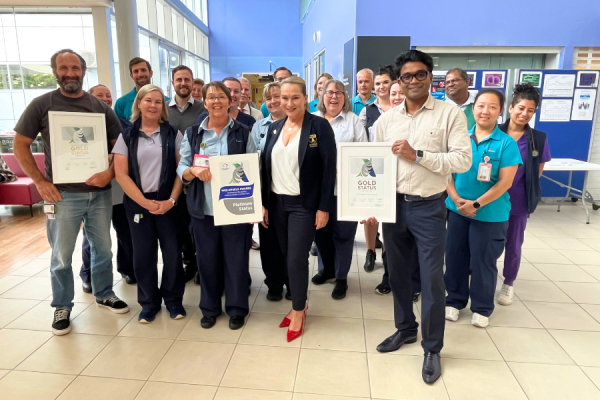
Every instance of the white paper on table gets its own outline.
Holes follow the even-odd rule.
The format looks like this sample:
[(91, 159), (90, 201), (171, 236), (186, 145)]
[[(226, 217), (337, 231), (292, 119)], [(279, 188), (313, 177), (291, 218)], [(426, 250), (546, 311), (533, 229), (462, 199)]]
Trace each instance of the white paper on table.
[(562, 75), (554, 74), (545, 74), (544, 80), (543, 97), (572, 97), (576, 78), (575, 74)]
[(211, 189), (215, 226), (230, 225), (234, 224), (258, 222), (262, 221), (262, 202), (258, 155), (254, 153), (210, 157), (209, 161), (211, 176)]
[(543, 99), (540, 110), (540, 121), (551, 122), (566, 122), (570, 121), (572, 101), (571, 99), (567, 100), (563, 100)]
[(575, 91), (574, 100), (571, 117), (572, 120), (586, 120), (590, 121), (593, 120), (594, 110), (596, 99), (597, 93), (595, 89), (576, 89)]

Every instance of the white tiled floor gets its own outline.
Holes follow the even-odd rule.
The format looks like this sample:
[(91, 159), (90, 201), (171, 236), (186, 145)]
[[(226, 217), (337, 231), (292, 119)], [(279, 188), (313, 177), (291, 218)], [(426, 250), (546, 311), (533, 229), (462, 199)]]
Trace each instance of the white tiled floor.
[[(336, 301), (329, 296), (333, 285), (310, 286), (308, 318), (303, 338), (287, 344), (284, 330), (276, 327), (292, 305), (288, 301), (268, 302), (258, 252), (251, 252), (252, 293), (250, 297), (251, 313), (243, 330), (230, 331), (225, 316), (210, 331), (199, 327), (199, 287), (188, 283), (184, 302), (190, 317), (179, 321), (170, 320), (165, 311), (149, 326), (137, 323), (136, 288), (116, 280), (115, 291), (131, 305), (132, 313), (117, 316), (93, 306), (94, 297), (83, 293), (77, 280), (72, 334), (62, 337), (52, 337), (48, 253), (0, 278), (0, 399), (21, 400), (25, 399), (206, 400), (285, 400), (428, 399), (470, 400), (507, 399), (551, 400), (555, 399), (600, 400), (600, 213), (594, 213), (590, 226), (583, 223), (585, 214), (578, 204), (566, 204), (558, 214), (554, 206), (540, 206), (528, 223), (521, 273), (515, 285), (516, 301), (511, 307), (497, 306), (487, 330), (470, 326), (471, 311), (464, 310), (456, 323), (447, 323), (443, 356), (443, 377), (431, 387), (421, 381), (422, 350), (419, 343), (405, 346), (393, 354), (378, 354), (375, 349), (378, 343), (394, 331), (392, 297), (375, 295), (374, 288), (380, 281), (382, 270), (380, 252), (376, 271), (367, 275), (362, 268), (365, 250), (364, 237), (360, 226), (346, 300)], [(74, 265), (80, 265), (79, 251), (74, 254)], [(419, 315), (420, 303), (415, 305), (415, 315)], [(502, 274), (502, 261), (498, 262), (500, 278)]]

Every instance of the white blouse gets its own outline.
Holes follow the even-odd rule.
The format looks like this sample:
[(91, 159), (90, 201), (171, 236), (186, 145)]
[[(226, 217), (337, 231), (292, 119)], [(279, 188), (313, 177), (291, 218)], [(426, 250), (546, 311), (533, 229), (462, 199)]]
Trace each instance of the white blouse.
[(271, 190), (275, 193), (281, 195), (297, 196), (300, 195), (299, 176), (299, 140), (302, 132), (301, 128), (293, 139), (285, 147), (283, 143), (283, 132), (280, 132), (276, 142), (273, 148), (271, 157), (272, 161), (272, 183)]

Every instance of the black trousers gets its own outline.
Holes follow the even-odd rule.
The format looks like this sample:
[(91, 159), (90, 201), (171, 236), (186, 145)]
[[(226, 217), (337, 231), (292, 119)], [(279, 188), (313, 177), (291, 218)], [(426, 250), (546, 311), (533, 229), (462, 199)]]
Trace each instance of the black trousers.
[(217, 317), (222, 313), (222, 306), (221, 299), (224, 288), (225, 296), (225, 311), (230, 317), (237, 316), (246, 316), (249, 312), (248, 292), (249, 288), (249, 251), (251, 238), (248, 234), (248, 225), (244, 224), (220, 226), (214, 226), (214, 217), (205, 215), (204, 219), (192, 218), (192, 231), (197, 252), (197, 264), (200, 277), (201, 293), (200, 308), (204, 316)]
[(301, 311), (305, 309), (307, 300), (309, 265), (309, 253), (315, 234), (316, 211), (308, 211), (302, 205), (300, 196), (291, 196), (272, 194), (273, 202), (269, 209), (269, 216), (270, 224), (275, 226), (280, 248), (286, 260), (292, 297), (292, 306), (295, 311)]
[(397, 194), (396, 223), (383, 223), (383, 231), (388, 261), (390, 284), (394, 299), (394, 316), (396, 329), (417, 334), (419, 324), (415, 320), (412, 298), (413, 288), (411, 278), (414, 267), (414, 253), (416, 248), (420, 270), (422, 293), (421, 299), (422, 303), (421, 319), (422, 327), (422, 346), (424, 350), (439, 353), (443, 346), (445, 322), (445, 290), (443, 270), (446, 233), (446, 216), (445, 195), (430, 201), (406, 201), (403, 194)]
[[(328, 222), (326, 226), (315, 233), (315, 240), (318, 250), (319, 273), (328, 276), (335, 276), (336, 279), (346, 280), (351, 267), (354, 250), (354, 242), (358, 223), (350, 221), (337, 221), (337, 206), (330, 212)], [(335, 198), (333, 204), (337, 204), (337, 198)]]
[(269, 229), (265, 228), (259, 224), (260, 253), (262, 268), (266, 276), (265, 283), (270, 291), (281, 293), (284, 285), (289, 287), (289, 281), (288, 272), (286, 266), (286, 262), (278, 242), (277, 232), (274, 225), (269, 226)]
[(194, 267), (196, 264), (196, 247), (195, 247), (191, 232), (191, 217), (188, 211), (186, 194), (182, 192), (174, 209), (176, 213), (177, 228), (182, 255), (182, 260), (185, 265)]
[[(125, 206), (132, 237), (135, 275), (137, 280), (138, 303), (143, 307), (156, 310), (160, 308), (163, 298), (166, 307), (181, 306), (185, 287), (185, 280), (179, 248), (175, 210), (173, 209), (162, 215), (154, 215), (147, 212), (136, 218), (137, 210), (132, 210)], [(158, 247), (159, 243), (163, 259), (163, 268), (160, 287), (158, 285)], [(156, 198), (156, 193), (149, 193), (145, 194), (148, 199)]]
[[(413, 257), (411, 262), (413, 265), (413, 271), (411, 275), (413, 293), (421, 293), (420, 269), (418, 261), (418, 253), (415, 246), (413, 253)], [(389, 275), (388, 268), (387, 253), (384, 248), (382, 255), (382, 259), (384, 268), (384, 273), (382, 279), (382, 284), (389, 286)]]
[[(504, 250), (508, 225), (508, 221), (502, 222), (487, 222), (475, 220), (450, 211), (448, 215), (448, 221), (445, 282), (448, 295), (446, 299), (446, 305), (459, 309), (465, 308), (470, 296), (471, 300), (471, 310), (475, 313), (488, 317), (493, 313), (495, 291), (498, 274), (497, 267), (497, 261)], [(469, 283), (469, 275), (471, 271), (470, 284)]]
[[(133, 247), (129, 225), (124, 206), (123, 204), (112, 205), (112, 223), (116, 233), (118, 246), (117, 249), (117, 270), (120, 274), (134, 277), (133, 258)], [(87, 283), (91, 283), (91, 259), (90, 246), (84, 226), (84, 238), (82, 248), (82, 266), (80, 272), (80, 276), (83, 281)]]

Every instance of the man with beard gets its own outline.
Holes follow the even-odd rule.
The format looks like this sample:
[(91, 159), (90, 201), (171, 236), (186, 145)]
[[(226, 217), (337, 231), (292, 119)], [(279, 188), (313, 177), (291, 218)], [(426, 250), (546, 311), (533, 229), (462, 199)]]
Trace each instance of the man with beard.
[[(134, 57), (129, 64), (130, 76), (134, 81), (136, 85), (134, 89), (117, 100), (115, 104), (114, 110), (118, 118), (128, 120), (130, 120), (132, 112), (132, 107), (137, 94), (137, 91), (144, 86), (151, 83), (151, 80), (153, 73), (150, 63), (144, 59), (139, 57)], [(170, 98), (165, 96), (166, 102), (170, 101)]]
[[(192, 126), (200, 114), (206, 110), (202, 102), (196, 100), (192, 97), (193, 83), (193, 74), (190, 68), (184, 65), (180, 65), (173, 69), (172, 76), (172, 84), (175, 90), (176, 96), (171, 100), (167, 109), (169, 122), (175, 129), (181, 132), (185, 132), (187, 128)], [(178, 203), (176, 207), (177, 222), (186, 279), (187, 282), (196, 276), (198, 271), (196, 260), (195, 247), (189, 229), (191, 219), (187, 208), (186, 193), (185, 188), (178, 199)]]
[[(48, 112), (53, 111), (80, 113), (100, 113), (105, 115), (107, 150), (108, 155), (122, 130), (119, 120), (108, 105), (81, 89), (86, 70), (86, 61), (71, 49), (64, 49), (54, 54), (51, 59), (52, 70), (60, 88), (35, 98), (24, 111), (15, 128), (14, 153), (23, 170), (33, 181), (45, 204), (44, 209), (47, 215), (47, 235), (52, 251), (50, 267), (53, 296), (51, 306), (56, 308), (52, 328), (54, 335), (65, 335), (71, 331), (70, 318), (74, 296), (74, 282), (71, 261), (77, 237), (84, 221), (91, 248), (91, 281), (97, 305), (118, 314), (129, 312), (129, 307), (114, 294), (110, 229), (112, 204), (110, 183), (114, 176), (114, 172), (111, 155), (109, 167), (106, 171), (96, 173), (84, 182), (54, 185), (52, 168), (50, 128)], [(42, 135), (45, 155), (45, 176), (40, 172), (29, 147), (40, 131)], [(62, 132), (52, 132), (54, 136)], [(95, 135), (101, 134), (96, 130)]]
[(454, 68), (447, 72), (445, 78), (446, 102), (461, 108), (467, 117), (467, 125), (469, 130), (475, 125), (475, 121), (473, 113), (473, 105), (475, 101), (475, 94), (469, 92), (468, 88), (471, 84), (470, 79), (466, 71), (460, 68)]

